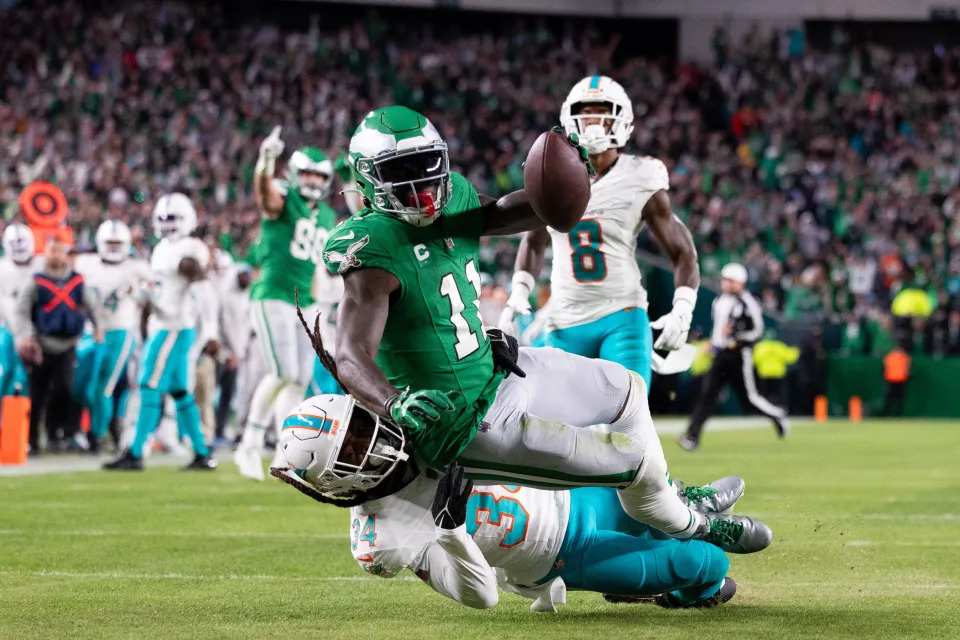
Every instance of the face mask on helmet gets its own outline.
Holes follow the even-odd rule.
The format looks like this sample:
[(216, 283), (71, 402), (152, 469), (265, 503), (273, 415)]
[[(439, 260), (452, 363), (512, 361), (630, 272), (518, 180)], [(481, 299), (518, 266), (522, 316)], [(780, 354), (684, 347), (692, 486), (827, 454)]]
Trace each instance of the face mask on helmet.
[(279, 446), (290, 470), (302, 481), (324, 494), (333, 497), (357, 491), (367, 491), (377, 486), (395, 470), (400, 462), (406, 461), (409, 457), (405, 450), (406, 440), (402, 431), (361, 406), (350, 396), (326, 395), (307, 399), (285, 419), (282, 427)]
[(155, 216), (154, 222), (154, 229), (157, 236), (164, 238), (174, 239), (188, 235), (189, 232), (183, 232), (185, 225), (182, 217), (179, 213), (173, 212), (166, 212)]
[(318, 201), (326, 199), (330, 192), (331, 181), (330, 176), (317, 172), (305, 170), (301, 170), (296, 173), (296, 185), (298, 193), (305, 199), (311, 201)]
[(126, 259), (129, 255), (132, 240), (129, 228), (121, 222), (115, 221), (107, 221), (102, 224), (95, 237), (95, 242), (98, 255), (106, 262), (117, 263)]
[(357, 163), (358, 173), (371, 181), (373, 188), (372, 208), (379, 211), (395, 214), (411, 224), (424, 227), (434, 222), (448, 201), (450, 192), (449, 171), (449, 161), (445, 143), (437, 142), (429, 145), (382, 155), (374, 159), (361, 158)]
[[(577, 103), (572, 106), (570, 120), (579, 136), (580, 141), (587, 149), (590, 154), (599, 154), (611, 148), (616, 148), (623, 145), (619, 141), (617, 129), (625, 122), (621, 108), (610, 102), (601, 103)], [(608, 108), (609, 112), (596, 112), (582, 113), (584, 107), (601, 104)]]
[(2, 242), (4, 253), (11, 258), (14, 262), (22, 264), (28, 261), (33, 257), (35, 249), (35, 241), (31, 230), (23, 224), (11, 224), (4, 232), (2, 238)]

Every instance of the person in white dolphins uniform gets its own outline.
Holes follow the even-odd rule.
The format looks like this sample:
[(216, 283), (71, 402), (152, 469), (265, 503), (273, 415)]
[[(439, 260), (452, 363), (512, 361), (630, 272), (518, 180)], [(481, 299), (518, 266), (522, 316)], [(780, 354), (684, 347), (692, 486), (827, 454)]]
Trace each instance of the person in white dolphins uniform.
[[(649, 390), (653, 363), (663, 364), (652, 349), (683, 350), (688, 368), (695, 351), (685, 347), (696, 302), (700, 278), (696, 251), (690, 232), (672, 212), (667, 192), (669, 187), (667, 167), (657, 158), (622, 153), (634, 128), (632, 103), (621, 85), (607, 76), (594, 75), (581, 80), (571, 90), (561, 108), (560, 122), (568, 134), (576, 134), (587, 149), (596, 174), (592, 177), (591, 196), (583, 219), (567, 234), (545, 226), (525, 233), (516, 259), (511, 294), (500, 320), (500, 329), (516, 335), (514, 316), (531, 312), (530, 296), (544, 264), (546, 247), (552, 245), (551, 293), (549, 314), (544, 327), (544, 343), (578, 355), (614, 361), (643, 376)], [(647, 297), (636, 258), (637, 236), (646, 225), (673, 264), (675, 285), (672, 310), (651, 324), (647, 312)], [(655, 344), (651, 329), (661, 330)]]
[(90, 451), (96, 453), (100, 448), (100, 442), (108, 430), (113, 417), (114, 391), (134, 348), (139, 321), (139, 299), (151, 279), (149, 267), (144, 261), (131, 258), (132, 237), (129, 227), (120, 220), (108, 220), (101, 224), (95, 235), (97, 256), (77, 261), (77, 270), (82, 273), (104, 317), (104, 340), (95, 347), (94, 363), (87, 396), (91, 406)]

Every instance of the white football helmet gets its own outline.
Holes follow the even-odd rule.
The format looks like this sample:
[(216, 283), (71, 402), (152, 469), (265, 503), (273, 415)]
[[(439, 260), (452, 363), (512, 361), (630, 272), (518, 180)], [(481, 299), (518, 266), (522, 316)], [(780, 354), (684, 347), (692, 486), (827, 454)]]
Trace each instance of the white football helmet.
[(11, 223), (5, 229), (2, 236), (2, 245), (4, 254), (12, 259), (15, 263), (24, 263), (28, 261), (33, 257), (35, 250), (35, 239), (33, 234), (29, 227), (21, 223)]
[(129, 256), (132, 243), (132, 235), (130, 229), (124, 222), (116, 220), (107, 220), (100, 225), (95, 236), (95, 243), (98, 255), (105, 261), (116, 263), (121, 262)]
[(189, 236), (197, 227), (198, 221), (196, 210), (188, 197), (184, 194), (175, 192), (162, 196), (157, 202), (154, 208), (153, 215), (154, 234), (160, 237), (172, 239), (177, 239)]
[(286, 462), (288, 475), (331, 497), (352, 492), (370, 490), (380, 484), (400, 463), (410, 458), (404, 451), (406, 440), (402, 430), (362, 407), (349, 395), (326, 394), (309, 398), (301, 403), (287, 416), (282, 425), (278, 445), (281, 460)]
[[(324, 200), (329, 196), (332, 184), (333, 165), (322, 150), (314, 147), (303, 147), (293, 153), (288, 164), (289, 182), (300, 194), (304, 198), (309, 201), (317, 201)], [(323, 186), (309, 186), (300, 180), (300, 173), (304, 171), (326, 175), (327, 179)]]
[[(609, 77), (596, 75), (584, 78), (573, 87), (561, 107), (560, 122), (568, 134), (578, 133), (580, 142), (585, 146), (590, 154), (598, 154), (610, 148), (620, 148), (626, 144), (633, 130), (633, 110), (631, 101), (621, 85)], [(579, 114), (581, 108), (588, 104), (610, 104), (611, 114), (602, 116), (602, 124), (586, 124), (585, 120), (598, 118), (597, 114)]]

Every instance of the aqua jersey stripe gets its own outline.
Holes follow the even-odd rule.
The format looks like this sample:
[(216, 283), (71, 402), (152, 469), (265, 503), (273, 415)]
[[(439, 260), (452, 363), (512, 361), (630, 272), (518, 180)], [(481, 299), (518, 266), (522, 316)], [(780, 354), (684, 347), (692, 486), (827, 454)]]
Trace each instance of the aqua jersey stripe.
[(599, 84), (601, 76), (597, 75), (596, 75), (591, 78), (590, 86), (589, 84), (589, 89), (595, 90), (599, 88)]

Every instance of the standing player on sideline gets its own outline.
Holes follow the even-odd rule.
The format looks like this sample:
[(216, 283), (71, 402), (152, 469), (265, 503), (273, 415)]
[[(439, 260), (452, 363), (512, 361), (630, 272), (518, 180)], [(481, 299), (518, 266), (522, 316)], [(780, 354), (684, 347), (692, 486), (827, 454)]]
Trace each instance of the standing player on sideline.
[[(591, 76), (577, 82), (562, 105), (560, 120), (568, 134), (577, 134), (590, 155), (590, 161), (596, 171), (586, 214), (568, 234), (545, 226), (528, 232), (523, 238), (516, 260), (511, 295), (501, 317), (500, 328), (515, 335), (514, 315), (531, 313), (529, 298), (544, 263), (546, 246), (552, 242), (553, 257), (550, 310), (544, 330), (546, 345), (583, 356), (614, 361), (643, 376), (649, 389), (653, 349), (679, 350), (686, 343), (700, 281), (696, 250), (690, 232), (672, 212), (667, 194), (668, 178), (666, 166), (656, 158), (619, 153), (633, 130), (633, 109), (629, 98), (621, 85), (607, 76)], [(647, 298), (635, 256), (637, 235), (646, 223), (674, 265), (676, 287), (672, 311), (651, 324), (647, 312)], [(651, 329), (662, 330), (654, 345)]]
[(3, 232), (1, 241), (4, 255), (0, 260), (0, 367), (2, 371), (0, 375), (0, 391), (5, 395), (15, 392), (15, 385), (20, 384), (22, 393), (26, 394), (27, 371), (15, 349), (13, 331), (16, 302), (22, 290), (32, 282), (33, 274), (44, 270), (45, 257), (35, 255), (35, 239), (29, 227), (20, 223), (10, 223)]
[(88, 391), (84, 394), (91, 404), (90, 452), (95, 453), (100, 450), (100, 441), (106, 434), (113, 418), (114, 390), (125, 369), (135, 344), (138, 319), (137, 299), (150, 279), (149, 266), (142, 261), (130, 258), (132, 239), (130, 230), (124, 222), (109, 219), (101, 224), (96, 233), (95, 242), (98, 256), (77, 262), (77, 268), (83, 275), (104, 317), (104, 340), (96, 346), (92, 374), (86, 382)]
[[(150, 300), (145, 303), (141, 320), (141, 330), (147, 337), (143, 350), (139, 387), (140, 393), (140, 409), (133, 442), (120, 458), (103, 466), (109, 470), (143, 470), (143, 447), (160, 422), (163, 411), (163, 395), (168, 394), (173, 397), (176, 409), (178, 431), (190, 438), (196, 457), (184, 470), (213, 470), (217, 464), (210, 456), (200, 428), (200, 415), (193, 395), (195, 364), (190, 357), (196, 334), (198, 305), (192, 298), (192, 285), (205, 278), (210, 258), (209, 249), (201, 240), (191, 236), (197, 226), (197, 213), (188, 197), (180, 193), (163, 195), (157, 202), (153, 211), (155, 233), (162, 238), (151, 256), (152, 281)], [(204, 350), (215, 353), (219, 346), (215, 340), (203, 340)]]
[(0, 260), (0, 314), (8, 327), (12, 326), (16, 301), (23, 288), (30, 284), (33, 274), (44, 270), (44, 256), (35, 256), (35, 239), (30, 228), (21, 223), (10, 223), (3, 232), (1, 241), (4, 255)]
[(234, 455), (234, 460), (243, 476), (262, 481), (264, 476), (261, 458), (266, 430), (277, 412), (282, 416), (301, 401), (313, 373), (315, 355), (297, 320), (293, 292), (299, 291), (300, 298), (312, 318), (315, 301), (313, 297), (315, 275), (329, 231), (336, 225), (336, 213), (324, 201), (331, 191), (334, 165), (320, 149), (304, 146), (291, 155), (286, 183), (274, 179), (275, 165), (284, 148), (280, 135), (281, 129), (278, 125), (261, 144), (254, 179), (254, 195), (262, 216), (259, 248), (260, 276), (251, 289), (253, 323), (268, 372), (256, 386), (242, 440)]

